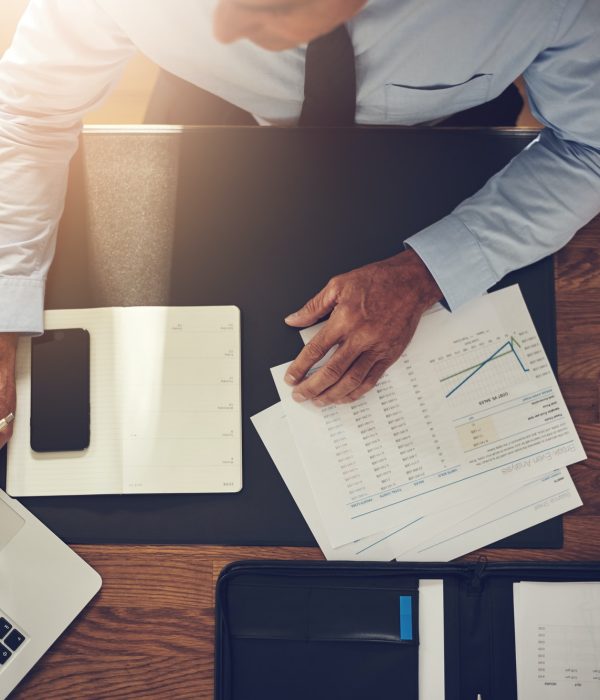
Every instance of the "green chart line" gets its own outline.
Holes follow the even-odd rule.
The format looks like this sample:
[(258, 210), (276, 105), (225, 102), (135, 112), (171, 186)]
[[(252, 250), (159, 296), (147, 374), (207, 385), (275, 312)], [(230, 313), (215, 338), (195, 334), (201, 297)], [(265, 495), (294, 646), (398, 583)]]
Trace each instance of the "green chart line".
[[(523, 372), (529, 372), (528, 367), (527, 369), (516, 351), (514, 346), (521, 347), (517, 340), (512, 335), (510, 339), (506, 342), (485, 360), (478, 364), (460, 371), (441, 380), (442, 381), (452, 378), (470, 371), (467, 377), (454, 387), (451, 391), (446, 394), (446, 398), (449, 397), (487, 364), (492, 361), (506, 355), (513, 354), (518, 362)], [(502, 353), (502, 349), (509, 348), (506, 352)]]
[[(443, 382), (475, 369), (479, 368), (483, 363), (479, 363), (463, 369), (459, 371), (440, 379), (440, 382)], [(493, 361), (510, 354), (514, 351), (509, 350), (501, 354), (495, 356), (489, 361)], [(521, 349), (521, 345), (519, 343), (515, 338), (511, 336), (510, 341), (511, 342)]]

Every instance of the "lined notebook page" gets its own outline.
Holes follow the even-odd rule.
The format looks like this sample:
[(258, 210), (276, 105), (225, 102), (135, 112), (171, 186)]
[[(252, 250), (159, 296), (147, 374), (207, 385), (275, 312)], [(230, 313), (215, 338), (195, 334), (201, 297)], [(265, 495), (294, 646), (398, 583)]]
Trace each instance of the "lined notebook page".
[(18, 357), (18, 418), (9, 448), (7, 490), (14, 496), (127, 493), (237, 492), (241, 487), (241, 390), (239, 310), (235, 307), (132, 307), (122, 308), (46, 312), (46, 325), (48, 329), (78, 327), (89, 329), (91, 344), (91, 431), (90, 447), (82, 453), (33, 453), (29, 440), (30, 364), (30, 341), (21, 341)]
[(63, 495), (80, 495), (122, 492), (121, 453), (121, 422), (114, 388), (116, 375), (114, 338), (115, 334), (114, 316), (110, 308), (102, 309), (51, 311), (45, 312), (45, 325), (46, 329), (83, 328), (90, 332), (90, 447), (83, 452), (37, 453), (32, 451), (30, 445), (30, 369), (31, 339), (20, 338), (17, 359), (17, 408), (13, 436), (8, 447), (7, 490), (12, 496)]
[(120, 409), (123, 431), (122, 436), (123, 492), (235, 492), (241, 488), (241, 383), (240, 360), (240, 317), (238, 307), (117, 308), (118, 317)]

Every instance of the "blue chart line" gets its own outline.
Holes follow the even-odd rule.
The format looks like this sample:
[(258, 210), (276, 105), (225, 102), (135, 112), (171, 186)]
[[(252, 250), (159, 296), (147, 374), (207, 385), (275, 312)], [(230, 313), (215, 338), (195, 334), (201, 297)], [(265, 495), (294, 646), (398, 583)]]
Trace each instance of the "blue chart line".
[(505, 348), (509, 348), (509, 354), (513, 353), (524, 373), (530, 371), (525, 366), (517, 352), (514, 346), (513, 338), (512, 338), (504, 344), (485, 360), (475, 367), (475, 369), (449, 392), (444, 396), (447, 398), (449, 397), (476, 374), (488, 363), (496, 358), (498, 354), (502, 352)]

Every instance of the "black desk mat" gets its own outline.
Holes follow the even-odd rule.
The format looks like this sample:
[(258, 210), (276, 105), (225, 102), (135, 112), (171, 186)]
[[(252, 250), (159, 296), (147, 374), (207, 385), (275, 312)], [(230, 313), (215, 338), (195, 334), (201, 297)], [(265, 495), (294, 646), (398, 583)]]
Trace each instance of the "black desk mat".
[[(401, 129), (296, 130), (259, 128), (202, 128), (171, 134), (180, 141), (179, 185), (170, 302), (174, 305), (235, 304), (241, 308), (243, 373), (243, 490), (237, 494), (151, 495), (22, 498), (23, 503), (68, 543), (190, 543), (240, 545), (315, 545), (315, 541), (248, 418), (278, 400), (268, 368), (292, 359), (302, 347), (298, 333), (284, 325), (283, 317), (300, 306), (335, 274), (399, 252), (406, 237), (439, 219), (486, 182), (533, 138), (532, 133), (498, 130)], [(78, 229), (84, 220), (81, 168), (76, 158), (72, 170), (68, 201), (61, 227), (57, 257), (48, 285), (47, 308), (60, 308), (87, 305), (86, 279), (76, 248), (83, 245)], [(502, 284), (519, 282), (551, 363), (556, 371), (556, 347), (553, 263), (548, 258), (509, 276)], [(561, 547), (563, 522), (558, 517), (499, 543), (507, 547)], [(146, 134), (148, 155), (152, 155), (153, 134)], [(99, 138), (93, 132), (83, 139)]]

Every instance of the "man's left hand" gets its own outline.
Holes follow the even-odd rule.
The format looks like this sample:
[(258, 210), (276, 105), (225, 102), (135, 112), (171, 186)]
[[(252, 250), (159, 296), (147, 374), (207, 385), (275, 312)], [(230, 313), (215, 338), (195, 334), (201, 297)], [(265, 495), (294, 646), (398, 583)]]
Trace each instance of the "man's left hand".
[[(313, 400), (316, 405), (323, 406), (334, 403), (348, 403), (357, 399), (373, 388), (385, 371), (399, 358), (411, 339), (423, 312), (443, 297), (440, 289), (424, 264), (414, 251), (408, 250), (388, 259), (367, 265), (335, 277), (300, 310), (285, 319), (289, 325), (297, 327), (311, 326), (330, 312), (330, 317), (324, 326), (304, 348), (286, 372), (286, 382), (294, 386), (293, 397), (298, 401)], [(308, 371), (336, 345), (337, 349), (325, 364), (307, 377)]]

